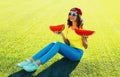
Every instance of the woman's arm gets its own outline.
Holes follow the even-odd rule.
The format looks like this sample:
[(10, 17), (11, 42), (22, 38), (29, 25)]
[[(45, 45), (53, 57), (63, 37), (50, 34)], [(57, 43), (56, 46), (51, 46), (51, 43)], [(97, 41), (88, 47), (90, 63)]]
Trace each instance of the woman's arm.
[(63, 33), (61, 32), (53, 32), (60, 35), (61, 35), (63, 40), (65, 44), (70, 45), (70, 43), (68, 39), (66, 38), (65, 37)]
[(82, 42), (85, 49), (89, 48), (88, 47), (88, 41), (87, 40), (88, 36), (82, 36)]
[(68, 39), (66, 38), (65, 37), (63, 33), (61, 31), (61, 35), (63, 39), (63, 42), (64, 40), (65, 44), (70, 45), (70, 43)]

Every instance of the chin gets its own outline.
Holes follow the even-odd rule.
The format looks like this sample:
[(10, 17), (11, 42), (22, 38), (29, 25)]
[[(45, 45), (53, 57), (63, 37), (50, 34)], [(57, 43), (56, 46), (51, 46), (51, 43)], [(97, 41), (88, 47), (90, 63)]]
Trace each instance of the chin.
[(70, 20), (72, 22), (75, 20)]

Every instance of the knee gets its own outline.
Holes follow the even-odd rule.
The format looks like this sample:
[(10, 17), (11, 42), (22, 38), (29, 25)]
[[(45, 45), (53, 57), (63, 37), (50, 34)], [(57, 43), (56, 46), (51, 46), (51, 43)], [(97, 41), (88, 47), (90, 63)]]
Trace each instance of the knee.
[(58, 45), (62, 44), (62, 43), (58, 41), (59, 42), (54, 43)]
[(55, 43), (56, 42), (51, 42), (50, 45), (54, 45)]
[(59, 45), (63, 43), (60, 42), (53, 42), (49, 43), (49, 45)]

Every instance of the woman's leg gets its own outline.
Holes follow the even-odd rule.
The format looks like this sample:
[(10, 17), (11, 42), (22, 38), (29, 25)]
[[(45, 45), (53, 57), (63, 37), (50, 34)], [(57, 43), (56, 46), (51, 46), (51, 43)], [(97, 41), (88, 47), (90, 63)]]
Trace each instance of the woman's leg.
[(59, 53), (65, 57), (73, 61), (79, 61), (82, 57), (84, 52), (83, 51), (83, 50), (71, 47), (67, 45), (63, 45), (62, 43), (59, 43), (60, 48)]
[[(42, 64), (46, 63), (48, 60), (52, 58), (55, 54), (59, 52), (59, 53), (68, 58), (71, 60), (76, 61), (80, 60), (83, 53), (83, 51), (78, 49), (73, 48), (65, 44), (58, 42), (54, 44), (53, 44), (50, 50), (49, 50), (45, 53), (41, 55), (40, 51), (37, 55), (36, 53), (37, 57), (40, 53), (41, 56), (39, 60)], [(31, 64), (27, 66), (24, 66), (23, 69), (29, 72), (30, 72), (34, 71), (38, 69), (39, 65), (35, 63)]]
[(69, 46), (65, 44), (58, 42), (53, 45), (55, 46), (52, 46), (52, 47), (45, 55), (40, 58), (40, 61), (43, 65), (45, 63), (50, 59), (58, 52), (69, 59), (73, 61), (77, 61), (80, 60), (83, 54), (83, 51)]
[[(22, 62), (17, 64), (18, 67), (23, 68), (23, 67), (28, 65), (32, 63), (38, 59), (42, 56), (46, 54), (52, 47), (55, 43), (51, 43), (48, 45), (36, 54), (31, 58)], [(37, 64), (40, 65), (42, 63), (38, 62)]]
[(34, 55), (32, 57), (31, 61), (34, 60), (35, 61), (39, 59), (44, 55), (53, 47), (55, 43), (51, 43), (44, 48)]

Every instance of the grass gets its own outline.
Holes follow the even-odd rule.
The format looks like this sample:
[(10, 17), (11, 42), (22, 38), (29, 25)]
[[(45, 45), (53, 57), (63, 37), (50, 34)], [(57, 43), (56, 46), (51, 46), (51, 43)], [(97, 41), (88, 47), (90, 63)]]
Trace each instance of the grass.
[[(94, 77), (119, 77), (120, 75), (120, 42), (120, 22), (119, 24), (120, 19), (119, 14), (120, 14), (119, 7), (119, 0), (112, 1), (108, 0), (102, 0), (98, 1), (94, 0), (79, 0), (81, 1), (73, 0), (59, 0), (61, 1), (53, 0), (46, 1), (34, 0), (22, 0), (18, 1), (14, 0), (2, 0), (4, 1), (0, 1), (0, 77), (41, 77)], [(91, 29), (96, 31), (96, 33), (88, 39), (89, 43), (89, 47), (85, 52), (83, 57), (81, 61), (76, 63), (71, 62), (66, 59), (62, 58), (62, 56), (58, 54), (55, 56), (49, 61), (44, 65), (39, 68), (36, 72), (28, 73), (21, 69), (16, 67), (16, 63), (23, 61), (25, 59), (30, 57), (38, 51), (49, 43), (53, 41), (62, 41), (61, 37), (52, 33), (49, 29), (49, 26), (52, 25), (64, 23), (66, 24), (67, 16), (69, 9), (73, 7), (79, 7), (82, 9), (83, 13), (83, 17), (85, 24), (85, 28), (87, 29)]]

